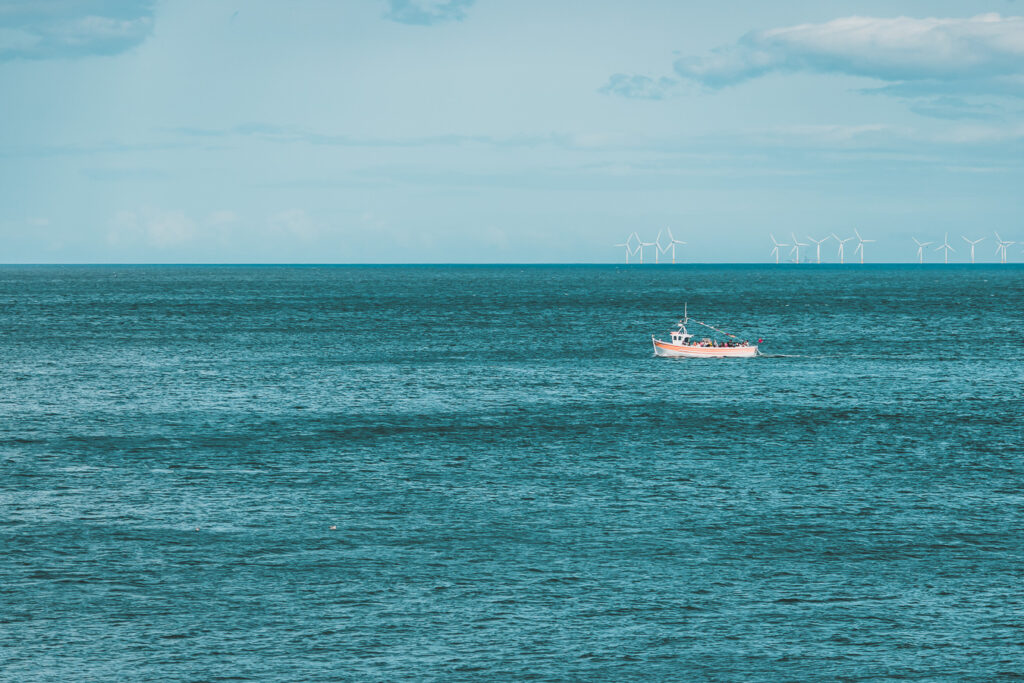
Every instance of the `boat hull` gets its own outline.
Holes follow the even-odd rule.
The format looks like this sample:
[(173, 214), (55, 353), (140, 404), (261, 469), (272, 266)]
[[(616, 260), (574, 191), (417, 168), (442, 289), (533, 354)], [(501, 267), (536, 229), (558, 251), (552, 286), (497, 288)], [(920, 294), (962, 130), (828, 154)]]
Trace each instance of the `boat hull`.
[(758, 349), (757, 345), (732, 347), (707, 347), (684, 345), (675, 345), (667, 343), (652, 337), (655, 355), (663, 357), (710, 358), (732, 357), (743, 358), (753, 357), (757, 355)]

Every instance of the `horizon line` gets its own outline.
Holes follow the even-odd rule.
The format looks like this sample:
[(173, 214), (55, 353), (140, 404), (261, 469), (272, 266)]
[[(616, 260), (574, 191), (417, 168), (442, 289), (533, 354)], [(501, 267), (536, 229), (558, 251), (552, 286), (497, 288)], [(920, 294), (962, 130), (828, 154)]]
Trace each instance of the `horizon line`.
[(295, 267), (300, 266), (323, 267), (367, 267), (456, 266), (520, 267), (573, 266), (651, 268), (668, 268), (692, 266), (753, 266), (776, 267), (858, 267), (889, 266), (909, 265), (923, 267), (973, 266), (1024, 266), (1024, 262), (1012, 262), (1002, 263), (997, 261), (944, 263), (940, 262), (920, 263), (916, 261), (882, 261), (866, 263), (852, 263), (826, 262), (822, 263), (731, 262), (643, 263), (605, 262), (311, 262), (298, 261), (292, 262), (156, 262), (137, 261), (125, 262), (84, 261), (54, 262), (0, 262), (0, 267), (59, 266), (136, 267), (142, 266), (149, 267), (165, 266), (172, 267), (208, 266), (213, 267)]

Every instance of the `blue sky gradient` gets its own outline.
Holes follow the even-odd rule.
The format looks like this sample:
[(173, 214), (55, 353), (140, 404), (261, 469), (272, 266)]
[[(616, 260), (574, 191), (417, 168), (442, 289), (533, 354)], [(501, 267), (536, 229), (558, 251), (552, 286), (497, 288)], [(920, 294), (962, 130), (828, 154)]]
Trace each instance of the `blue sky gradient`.
[[(978, 246), (978, 260), (995, 261), (994, 233), (1024, 242), (1024, 6), (1011, 0), (679, 3), (666, 0), (579, 3), (526, 0), (392, 0), (264, 2), (0, 1), (0, 262), (616, 262), (623, 251), (612, 247), (634, 230), (650, 242), (664, 226), (689, 244), (678, 252), (686, 262), (767, 262), (772, 232), (778, 237), (860, 233), (879, 241), (869, 246), (869, 261), (911, 261), (917, 251), (910, 237), (938, 241), (949, 231), (960, 261), (966, 253), (960, 234), (988, 238)], [(822, 254), (835, 261), (835, 243), (825, 243)], [(1012, 246), (1009, 260), (1022, 261), (1020, 244)]]

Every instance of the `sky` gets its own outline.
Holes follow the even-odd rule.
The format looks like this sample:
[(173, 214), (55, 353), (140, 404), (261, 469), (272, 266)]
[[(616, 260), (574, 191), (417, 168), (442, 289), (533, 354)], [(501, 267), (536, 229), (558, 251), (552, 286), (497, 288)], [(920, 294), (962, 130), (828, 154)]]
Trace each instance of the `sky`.
[[(1024, 0), (857, 0), (691, 2), (682, 0), (325, 0), (259, 1), (0, 0), (0, 263), (612, 263), (624, 260), (623, 242), (634, 230), (645, 243), (671, 228), (681, 262), (769, 262), (771, 242), (862, 234), (867, 262), (916, 261), (914, 238), (931, 242), (924, 259), (941, 260), (935, 248), (949, 232), (951, 262), (970, 259), (964, 236), (978, 239), (977, 261), (997, 261), (995, 232), (1010, 241), (1009, 261), (1024, 260)], [(837, 261), (837, 243), (822, 244), (822, 261)]]

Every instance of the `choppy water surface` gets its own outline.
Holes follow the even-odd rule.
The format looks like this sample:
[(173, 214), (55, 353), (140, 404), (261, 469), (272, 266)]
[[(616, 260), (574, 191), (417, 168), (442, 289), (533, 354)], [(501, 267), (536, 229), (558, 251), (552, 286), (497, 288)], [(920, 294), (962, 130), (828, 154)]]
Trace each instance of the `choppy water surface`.
[[(10, 267), (0, 269), (0, 674), (4, 680), (221, 680), (568, 679), (855, 680), (876, 678), (990, 680), (1024, 673), (1024, 269), (1017, 267), (633, 267), (223, 267)], [(764, 341), (765, 357), (748, 360), (653, 359), (649, 334), (668, 330), (687, 300), (693, 316)]]

